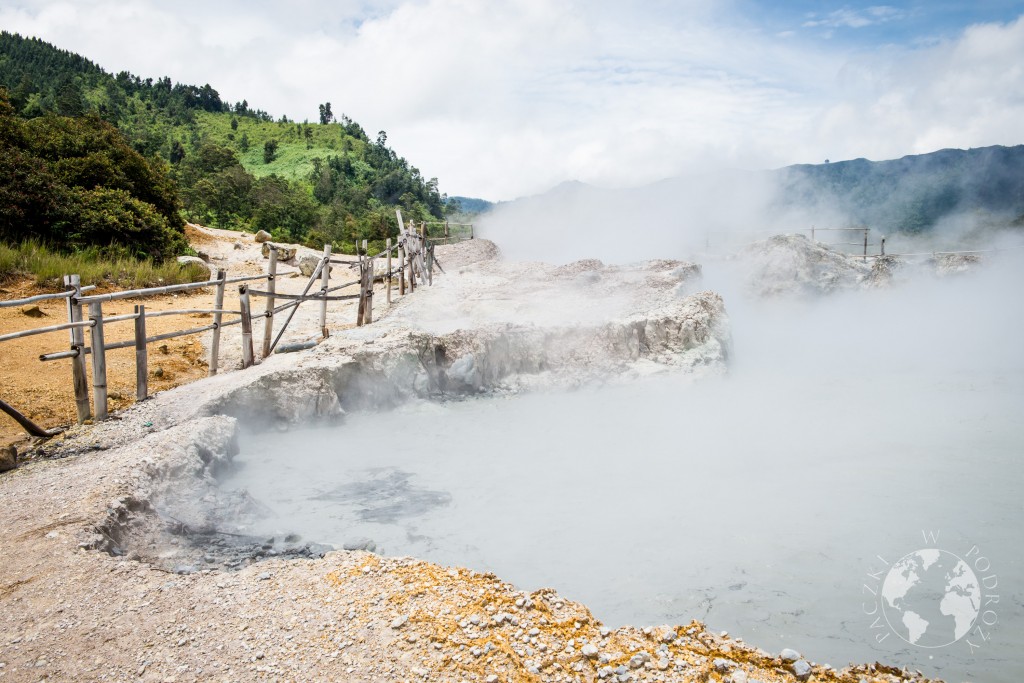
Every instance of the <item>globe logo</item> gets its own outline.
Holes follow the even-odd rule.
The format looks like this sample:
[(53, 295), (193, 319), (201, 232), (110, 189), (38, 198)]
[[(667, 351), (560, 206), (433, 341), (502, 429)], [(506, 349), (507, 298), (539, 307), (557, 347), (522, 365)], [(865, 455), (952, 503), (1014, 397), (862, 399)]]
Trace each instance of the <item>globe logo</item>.
[(908, 643), (921, 647), (934, 648), (947, 646), (959, 640), (969, 633), (979, 616), (982, 598), (982, 590), (976, 575), (967, 563), (956, 555), (947, 551), (932, 548), (918, 550), (905, 556), (890, 568), (881, 587), (882, 610), (891, 630)]

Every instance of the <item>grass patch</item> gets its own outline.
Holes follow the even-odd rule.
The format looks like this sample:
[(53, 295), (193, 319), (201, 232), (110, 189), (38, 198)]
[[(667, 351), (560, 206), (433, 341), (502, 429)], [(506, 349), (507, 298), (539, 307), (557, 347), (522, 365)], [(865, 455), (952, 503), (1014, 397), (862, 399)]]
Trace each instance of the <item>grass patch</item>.
[(97, 248), (91, 248), (70, 254), (61, 253), (33, 241), (27, 241), (15, 246), (0, 244), (0, 283), (21, 277), (33, 277), (39, 286), (59, 289), (63, 287), (63, 275), (79, 274), (83, 285), (111, 286), (126, 288), (139, 288), (202, 281), (209, 279), (209, 269), (196, 263), (180, 265), (173, 259), (160, 264), (149, 260), (141, 260), (122, 255), (112, 255)]
[[(213, 113), (200, 111), (195, 113), (197, 130), (200, 137), (229, 148), (235, 151), (242, 166), (256, 177), (263, 177), (273, 174), (308, 185), (313, 159), (345, 155), (345, 142), (347, 137), (350, 157), (365, 165), (360, 159), (367, 142), (345, 135), (344, 129), (336, 123), (325, 125), (317, 123), (299, 124), (261, 121), (247, 117), (239, 117), (229, 113)], [(263, 162), (263, 146), (269, 140), (276, 140), (279, 146), (275, 160), (268, 164)], [(304, 130), (307, 126), (311, 130), (310, 149), (304, 134)], [(250, 145), (247, 151), (242, 150), (241, 141), (244, 134)], [(230, 123), (233, 117), (238, 121), (237, 130), (231, 130)]]

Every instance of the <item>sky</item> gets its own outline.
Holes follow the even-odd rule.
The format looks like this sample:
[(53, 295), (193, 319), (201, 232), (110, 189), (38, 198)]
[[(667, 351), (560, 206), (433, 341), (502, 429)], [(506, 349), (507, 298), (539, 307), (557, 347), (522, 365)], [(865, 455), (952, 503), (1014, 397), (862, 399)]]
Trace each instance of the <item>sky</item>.
[(316, 121), (320, 102), (360, 123), (371, 136), (385, 129), (390, 146), (448, 194), (503, 200), (542, 192), (562, 182), (577, 180), (605, 187), (633, 187), (707, 167), (758, 169), (853, 158), (887, 159), (945, 148), (1024, 144), (1024, 2), (919, 0), (886, 3), (741, 0), (652, 0), (634, 3), (606, 0), (383, 0), (296, 0), (286, 3), (257, 0), (0, 0), (0, 28), (40, 38), (89, 58), (111, 73), (125, 69), (143, 77), (170, 76), (175, 82), (212, 85), (227, 102), (243, 100), (278, 117)]

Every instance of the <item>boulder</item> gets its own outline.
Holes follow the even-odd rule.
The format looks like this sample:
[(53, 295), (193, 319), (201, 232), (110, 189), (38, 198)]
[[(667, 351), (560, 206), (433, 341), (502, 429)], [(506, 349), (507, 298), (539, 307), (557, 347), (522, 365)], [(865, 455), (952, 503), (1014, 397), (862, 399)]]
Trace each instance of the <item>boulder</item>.
[(193, 256), (177, 256), (177, 263), (182, 266), (185, 266), (189, 264), (197, 264), (208, 270), (211, 270), (209, 264), (201, 258)]
[(263, 242), (262, 253), (263, 257), (269, 259), (270, 250), (272, 247), (276, 248), (279, 262), (286, 262), (294, 259), (297, 251), (295, 247), (287, 247), (280, 245), (273, 245), (268, 242)]
[(21, 309), (22, 314), (34, 318), (40, 318), (45, 316), (46, 314), (42, 311), (38, 305), (33, 305), (29, 306), (26, 306)]
[(256, 234), (254, 238), (255, 242), (260, 243), (264, 243), (268, 242), (273, 238), (269, 232), (263, 230), (259, 230)]
[(13, 446), (0, 447), (0, 472), (4, 472), (15, 469), (17, 466), (17, 449)]
[(299, 259), (298, 264), (299, 269), (303, 276), (310, 277), (314, 272), (322, 257), (315, 256), (311, 254), (308, 254)]

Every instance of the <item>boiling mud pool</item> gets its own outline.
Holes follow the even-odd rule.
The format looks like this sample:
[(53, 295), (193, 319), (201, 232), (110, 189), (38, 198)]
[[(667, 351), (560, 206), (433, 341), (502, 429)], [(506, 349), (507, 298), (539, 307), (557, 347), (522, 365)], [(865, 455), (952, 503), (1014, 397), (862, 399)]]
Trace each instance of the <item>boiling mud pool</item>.
[(730, 375), (693, 381), (673, 375), (600, 388), (438, 404), (418, 403), (382, 414), (353, 414), (340, 427), (260, 436), (243, 443), (239, 469), (224, 485), (247, 488), (274, 511), (263, 532), (299, 531), (308, 539), (340, 545), (361, 537), (373, 538), (380, 551), (491, 571), (527, 590), (547, 586), (586, 604), (608, 625), (682, 623), (696, 617), (769, 650), (792, 647), (831, 665), (880, 660), (905, 665), (951, 681), (1024, 681), (1018, 645), (1024, 633), (1024, 547), (1021, 543), (1024, 478), (1024, 363), (1021, 359), (1022, 307), (1008, 299), (982, 296), (1019, 283), (1012, 277), (903, 287), (900, 291), (835, 297), (814, 304), (749, 302), (737, 291), (730, 306), (735, 344)]

